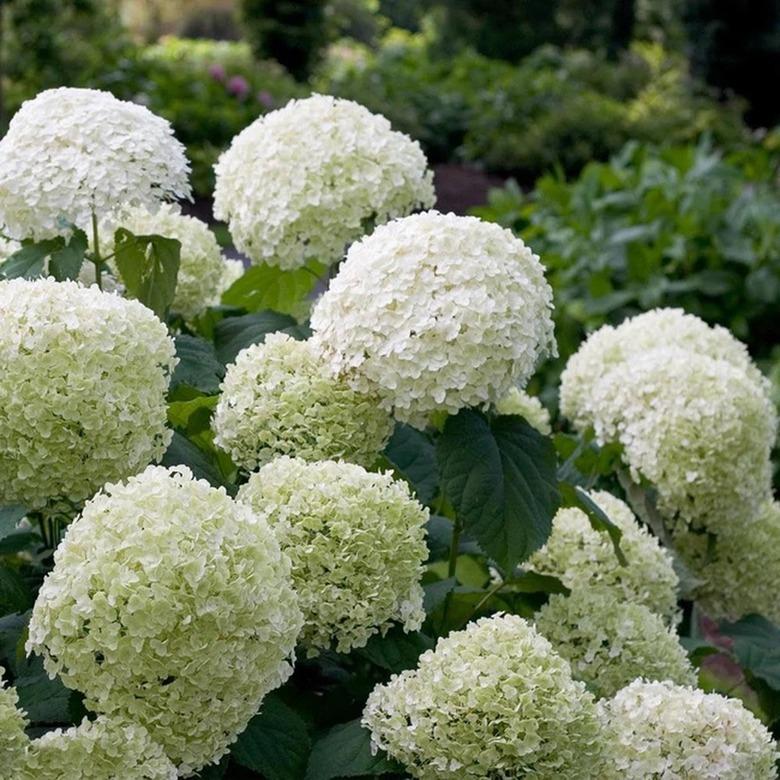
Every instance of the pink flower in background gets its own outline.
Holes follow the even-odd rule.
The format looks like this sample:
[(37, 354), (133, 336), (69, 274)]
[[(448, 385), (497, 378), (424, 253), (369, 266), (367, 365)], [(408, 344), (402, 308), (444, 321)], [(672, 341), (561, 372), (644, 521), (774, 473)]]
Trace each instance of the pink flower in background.
[(223, 66), (217, 63), (216, 63), (209, 66), (208, 71), (209, 75), (214, 79), (223, 83), (226, 77), (226, 72)]
[(274, 100), (272, 95), (266, 90), (261, 90), (256, 95), (258, 102), (262, 104), (265, 108), (270, 109), (274, 107)]
[(227, 91), (241, 99), (246, 98), (250, 91), (250, 86), (247, 80), (239, 75), (231, 77), (227, 83)]

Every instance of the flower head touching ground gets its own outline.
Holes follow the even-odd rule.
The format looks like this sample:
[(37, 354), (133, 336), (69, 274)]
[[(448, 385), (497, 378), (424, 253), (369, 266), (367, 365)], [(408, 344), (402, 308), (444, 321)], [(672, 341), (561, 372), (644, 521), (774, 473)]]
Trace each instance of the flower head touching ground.
[(393, 623), (401, 623), (406, 631), (419, 629), (424, 617), (420, 581), (427, 552), (424, 529), (429, 513), (411, 497), (407, 484), (384, 474), (368, 472), (356, 465), (329, 461), (310, 463), (282, 456), (262, 467), (239, 492), (238, 499), (268, 517), (282, 548), (292, 560), (293, 580), (306, 622), (299, 641), (312, 653), (334, 646), (340, 653), (364, 645), (373, 634), (385, 632)]
[(573, 677), (585, 682), (597, 698), (609, 697), (641, 675), (649, 679), (670, 680), (678, 684), (696, 685), (697, 677), (675, 631), (667, 626), (662, 618), (643, 605), (620, 600), (614, 590), (599, 587), (574, 591), (570, 596), (553, 595), (536, 616), (536, 628), (571, 665)]
[(58, 729), (47, 733), (30, 744), (23, 767), (15, 780), (119, 780), (177, 780), (177, 771), (160, 746), (153, 742), (145, 728), (136, 724), (122, 722), (103, 716), (92, 722), (85, 719), (80, 726), (64, 730)]
[(615, 698), (599, 703), (600, 711), (605, 727), (610, 732), (609, 749), (612, 760), (620, 776), (629, 780), (754, 780), (772, 780), (776, 778), (775, 761), (778, 756), (775, 743), (767, 729), (740, 701), (667, 682), (649, 682), (638, 679), (616, 694)]
[(236, 464), (249, 471), (280, 455), (297, 456), (307, 461), (344, 459), (368, 467), (373, 464), (392, 432), (393, 422), (388, 413), (380, 408), (376, 399), (353, 390), (342, 380), (331, 375), (312, 343), (297, 341), (282, 333), (268, 335), (264, 342), (242, 350), (227, 371), (213, 421), (216, 444), (228, 452)]
[(721, 529), (712, 545), (709, 535), (696, 533), (679, 534), (675, 539), (675, 547), (700, 582), (696, 590), (696, 602), (713, 618), (735, 620), (752, 613), (759, 614), (780, 625), (780, 604), (777, 597), (778, 583), (780, 579), (780, 502), (769, 501), (752, 522)]
[(311, 320), (315, 340), (337, 374), (345, 377), (357, 391), (381, 394), (386, 409), (392, 409), (398, 419), (423, 427), (431, 413), (439, 410), (454, 413), (466, 406), (485, 406), (500, 399), (514, 385), (525, 385), (541, 357), (556, 350), (551, 316), (552, 294), (539, 259), (522, 241), (503, 228), (474, 218), (429, 212), (390, 222), (350, 247), (345, 263), (315, 306)]
[(663, 617), (667, 623), (676, 623), (680, 616), (677, 604), (679, 580), (673, 566), (672, 557), (648, 531), (638, 523), (630, 509), (624, 502), (605, 492), (593, 492), (590, 496), (622, 532), (620, 545), (629, 565), (621, 567), (608, 534), (593, 529), (585, 513), (577, 508), (564, 508), (559, 510), (554, 519), (552, 532), (545, 545), (530, 558), (525, 565), (536, 572), (557, 577), (572, 591), (597, 587), (609, 589), (617, 600), (624, 600), (641, 604)]
[(190, 196), (189, 167), (183, 147), (174, 137), (170, 124), (141, 105), (123, 101), (104, 91), (63, 87), (44, 91), (25, 103), (12, 119), (7, 133), (0, 141), (0, 224), (13, 239), (33, 238), (38, 240), (68, 233), (72, 224), (88, 232), (94, 214), (100, 219), (124, 205), (154, 209), (163, 200)]
[(496, 615), (470, 624), (465, 630), (454, 632), (420, 657), (417, 668), (392, 677), (388, 683), (377, 686), (370, 695), (363, 714), (363, 724), (370, 730), (374, 744), (402, 763), (410, 775), (421, 780), (456, 780), (460, 778), (501, 778), (532, 777), (541, 780), (590, 780), (600, 776), (603, 768), (603, 743), (593, 700), (583, 684), (571, 679), (569, 666), (531, 625), (515, 615)]
[(122, 227), (137, 235), (155, 234), (178, 240), (181, 244), (180, 264), (172, 309), (183, 316), (185, 320), (190, 320), (208, 306), (218, 303), (223, 290), (226, 271), (225, 261), (215, 235), (204, 222), (194, 217), (182, 214), (176, 206), (165, 204), (152, 214), (145, 208), (126, 209), (109, 220), (112, 229), (104, 231), (105, 251), (111, 253), (113, 228)]
[(227, 222), (237, 248), (257, 263), (263, 262), (289, 269), (302, 266), (312, 260), (329, 264), (340, 262), (347, 245), (364, 235), (369, 227), (432, 205), (435, 200), (431, 173), (419, 144), (403, 134), (392, 130), (388, 120), (351, 101), (315, 94), (260, 117), (237, 136), (215, 166), (214, 216)]
[(9, 777), (13, 777), (13, 771), (18, 768), (22, 760), (29, 741), (25, 733), (27, 722), (24, 712), (18, 708), (18, 696), (14, 687), (8, 687), (3, 679), (4, 669), (0, 666), (0, 766), (5, 771), (10, 772)]
[(54, 569), (44, 581), (33, 610), (26, 649), (42, 655), (47, 672), (58, 675), (67, 686), (84, 692), (88, 708), (143, 725), (185, 776), (220, 758), (253, 716), (266, 693), (282, 684), (291, 673), (292, 654), (302, 621), (291, 579), (289, 561), (264, 518), (204, 481), (193, 479), (188, 468), (151, 467), (123, 484), (109, 485), (87, 504), (56, 552)]
[(495, 410), (500, 415), (518, 415), (524, 417), (526, 421), (544, 435), (549, 435), (552, 431), (549, 412), (537, 397), (532, 396), (514, 386), (501, 398), (495, 403)]
[(39, 507), (57, 496), (79, 501), (90, 496), (107, 481), (120, 479), (135, 473), (163, 455), (172, 437), (166, 426), (166, 393), (176, 360), (174, 344), (163, 324), (142, 304), (72, 282), (16, 279), (0, 283), (0, 363), (4, 367), (0, 380), (0, 503)]

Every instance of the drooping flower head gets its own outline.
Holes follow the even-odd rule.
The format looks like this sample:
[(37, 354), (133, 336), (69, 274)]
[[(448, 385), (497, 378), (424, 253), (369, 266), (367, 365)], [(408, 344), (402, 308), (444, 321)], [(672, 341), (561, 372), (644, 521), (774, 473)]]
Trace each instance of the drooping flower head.
[(591, 780), (602, 775), (602, 738), (592, 697), (581, 682), (572, 681), (568, 663), (555, 653), (549, 642), (522, 618), (512, 615), (498, 615), (478, 621), (438, 641), (435, 649), (420, 656), (417, 668), (394, 676), (387, 684), (377, 686), (369, 697), (363, 715), (363, 723), (371, 732), (372, 742), (404, 765), (408, 774), (421, 780), (458, 780), (462, 778), (509, 778), (532, 777), (541, 780)]
[(418, 208), (430, 208), (435, 200), (431, 173), (419, 144), (405, 135), (392, 130), (389, 121), (354, 102), (322, 95), (291, 101), (285, 107), (262, 116), (236, 136), (215, 167), (216, 177), (214, 215), (228, 223), (237, 248), (257, 263), (263, 262), (289, 269), (299, 267), (311, 260), (331, 264), (340, 261), (346, 246), (366, 233), (372, 226), (409, 213)]
[(291, 673), (291, 658), (302, 620), (290, 575), (290, 565), (264, 518), (203, 481), (193, 479), (188, 468), (152, 467), (123, 484), (109, 485), (86, 505), (56, 552), (54, 570), (46, 577), (32, 612), (27, 649), (42, 655), (47, 672), (58, 675), (67, 686), (85, 693), (85, 704), (93, 710), (143, 725), (185, 776), (220, 758), (253, 716), (266, 693), (282, 684)]
[(363, 646), (373, 634), (385, 632), (393, 623), (400, 623), (407, 631), (419, 629), (424, 617), (420, 581), (427, 552), (424, 527), (429, 513), (411, 497), (406, 483), (393, 480), (389, 474), (371, 473), (356, 465), (329, 461), (310, 463), (283, 456), (262, 467), (239, 492), (238, 500), (267, 516), (284, 551), (291, 557), (294, 584), (306, 622), (299, 641), (312, 653), (334, 646), (340, 652)]
[(542, 356), (555, 350), (551, 315), (552, 294), (537, 256), (507, 229), (474, 218), (428, 212), (391, 222), (376, 229), (371, 235), (350, 247), (345, 263), (315, 307), (311, 319), (315, 340), (328, 359), (333, 370), (362, 392), (379, 393), (398, 419), (423, 427), (430, 414), (438, 410), (454, 413), (466, 406), (485, 406), (500, 399), (515, 384), (524, 386)]
[(19, 768), (29, 741), (25, 733), (28, 723), (24, 713), (18, 706), (19, 701), (16, 690), (12, 687), (8, 687), (3, 679), (4, 669), (0, 666), (0, 766), (5, 771), (9, 772), (9, 777), (14, 777), (14, 771)]
[(175, 780), (178, 776), (176, 768), (159, 745), (153, 742), (147, 730), (142, 726), (102, 716), (91, 722), (86, 719), (78, 726), (66, 730), (58, 729), (47, 733), (30, 744), (23, 766), (19, 774), (13, 776), (16, 780), (119, 780)]
[(589, 689), (599, 698), (612, 696), (640, 675), (648, 679), (669, 680), (679, 684), (696, 685), (697, 677), (674, 629), (667, 626), (662, 617), (640, 604), (619, 600), (613, 589), (596, 587), (573, 591), (570, 596), (553, 595), (537, 615), (536, 628), (571, 665), (573, 676), (587, 684)]
[(80, 501), (90, 496), (108, 480), (123, 479), (163, 456), (172, 436), (166, 425), (166, 393), (176, 360), (174, 344), (162, 322), (142, 304), (72, 282), (16, 279), (0, 283), (0, 439), (0, 503), (38, 507), (57, 497)]
[(584, 512), (576, 508), (561, 508), (553, 519), (553, 530), (545, 545), (528, 560), (525, 566), (536, 572), (557, 577), (572, 591), (584, 590), (596, 587), (608, 589), (616, 601), (627, 601), (641, 604), (660, 615), (669, 623), (675, 623), (680, 617), (677, 604), (679, 580), (673, 566), (672, 557), (648, 531), (640, 525), (627, 505), (607, 492), (592, 492), (591, 497), (621, 531), (620, 547), (627, 561), (627, 566), (620, 565), (609, 536), (593, 528)]
[(526, 421), (544, 435), (549, 435), (552, 431), (549, 411), (545, 408), (537, 397), (532, 396), (516, 387), (512, 387), (495, 405), (496, 412), (500, 415), (516, 415), (524, 417)]
[(738, 700), (666, 682), (649, 682), (638, 679), (616, 694), (614, 698), (600, 703), (600, 711), (604, 726), (610, 736), (608, 746), (612, 762), (621, 778), (678, 778), (688, 780), (776, 780), (775, 763), (778, 753), (772, 736), (759, 720)]
[(249, 471), (280, 455), (291, 455), (307, 461), (344, 459), (368, 467), (372, 465), (392, 432), (393, 421), (387, 412), (379, 408), (378, 399), (353, 390), (342, 380), (332, 375), (312, 343), (297, 341), (283, 333), (267, 335), (265, 342), (242, 350), (227, 371), (213, 422), (216, 444), (229, 452), (235, 463)]
[(106, 91), (62, 87), (44, 91), (25, 103), (12, 119), (7, 133), (0, 142), (0, 225), (5, 233), (16, 239), (31, 238), (38, 240), (69, 233), (71, 223), (84, 230), (90, 230), (93, 213), (100, 219), (124, 205), (153, 209), (165, 199), (190, 197), (189, 168), (183, 147), (174, 137), (170, 124), (140, 105), (119, 100)]

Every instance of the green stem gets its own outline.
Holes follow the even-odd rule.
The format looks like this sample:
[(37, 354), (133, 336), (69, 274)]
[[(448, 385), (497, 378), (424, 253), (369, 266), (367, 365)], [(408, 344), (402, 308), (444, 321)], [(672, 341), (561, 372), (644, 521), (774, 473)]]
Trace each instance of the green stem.
[(504, 580), (501, 580), (491, 587), (477, 604), (471, 612), (466, 622), (467, 625), (477, 614), (482, 607), (507, 584)]
[(459, 549), (459, 543), (462, 530), (462, 525), (460, 519), (456, 516), (453, 522), (453, 530), (449, 557), (448, 576), (452, 578), (455, 574)]
[(93, 211), (92, 216), (93, 253), (93, 260), (95, 267), (96, 284), (101, 291), (102, 289), (102, 261), (100, 253), (98, 230), (98, 222), (96, 214)]

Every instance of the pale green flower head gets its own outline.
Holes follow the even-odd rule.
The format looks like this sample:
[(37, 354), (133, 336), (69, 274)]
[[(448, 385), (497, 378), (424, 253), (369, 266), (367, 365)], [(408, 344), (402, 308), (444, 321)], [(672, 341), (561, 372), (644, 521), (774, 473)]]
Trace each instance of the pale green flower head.
[(7, 686), (3, 679), (4, 669), (0, 666), (0, 768), (9, 772), (9, 777), (14, 777), (13, 773), (20, 765), (29, 741), (25, 733), (28, 722), (24, 712), (18, 708), (18, 696), (15, 688)]
[(15, 780), (122, 780), (175, 780), (178, 776), (176, 768), (158, 744), (154, 743), (146, 729), (139, 725), (102, 716), (91, 722), (85, 718), (80, 726), (65, 730), (59, 729), (47, 733), (30, 744), (20, 775), (14, 775)]
[(350, 247), (345, 261), (311, 314), (313, 338), (337, 375), (344, 376), (355, 389), (382, 396), (384, 406), (400, 420), (424, 428), (434, 411), (454, 414), (464, 407), (489, 407), (515, 386), (524, 387), (543, 357), (556, 352), (552, 318), (552, 292), (538, 256), (508, 230), (476, 218), (431, 212), (413, 215), (378, 227), (373, 233)]
[(400, 762), (411, 776), (423, 780), (460, 780), (464, 778), (534, 778), (540, 780), (590, 780), (602, 776), (604, 746), (593, 699), (583, 684), (572, 679), (568, 663), (555, 653), (549, 642), (522, 618), (512, 615), (497, 615), (479, 620), (437, 642), (436, 648), (421, 655), (416, 669), (393, 676), (387, 684), (377, 686), (368, 699), (363, 715), (363, 725), (371, 731), (372, 743)]
[(526, 567), (539, 573), (557, 577), (572, 591), (597, 587), (609, 589), (617, 601), (629, 601), (644, 605), (664, 618), (667, 623), (676, 623), (680, 616), (677, 602), (679, 581), (670, 553), (662, 547), (657, 539), (638, 523), (632, 512), (624, 502), (606, 492), (592, 492), (590, 496), (622, 533), (620, 546), (629, 565), (621, 567), (608, 534), (593, 529), (586, 514), (578, 508), (561, 508), (554, 518), (552, 532), (545, 545), (526, 562)]
[(620, 600), (614, 591), (605, 587), (576, 590), (569, 596), (553, 595), (536, 616), (536, 628), (570, 664), (573, 676), (584, 682), (597, 698), (609, 697), (640, 675), (652, 680), (670, 680), (679, 684), (695, 685), (698, 678), (674, 629), (667, 626), (662, 618), (643, 605)]
[(495, 410), (500, 415), (515, 415), (522, 416), (533, 427), (544, 435), (549, 435), (551, 431), (550, 413), (542, 404), (538, 398), (530, 395), (516, 387), (512, 387), (495, 405)]
[(373, 634), (384, 633), (395, 623), (400, 623), (407, 632), (420, 628), (424, 618), (420, 580), (427, 555), (425, 527), (429, 512), (411, 496), (406, 482), (393, 480), (389, 474), (367, 472), (357, 465), (330, 461), (311, 463), (283, 456), (262, 467), (239, 492), (238, 499), (267, 517), (285, 553), (292, 561), (293, 580), (306, 621), (299, 640), (311, 656), (331, 646), (341, 653), (364, 645)]
[(182, 466), (171, 469), (152, 467), (123, 484), (111, 484), (87, 503), (56, 552), (54, 569), (45, 579), (33, 610), (26, 649), (41, 654), (48, 673), (58, 674), (66, 686), (83, 692), (89, 709), (143, 725), (185, 776), (220, 758), (257, 711), (266, 693), (282, 684), (291, 674), (294, 648), (302, 621), (291, 579), (290, 564), (265, 519), (245, 505), (234, 502), (223, 489), (215, 489)]
[(72, 282), (16, 279), (0, 282), (0, 425), (0, 504), (21, 504), (36, 509), (52, 499), (63, 498), (78, 502), (94, 494), (104, 483), (132, 475), (163, 456), (173, 435), (167, 427), (166, 395), (176, 360), (174, 344), (164, 324), (142, 304)]
[(769, 730), (738, 700), (666, 682), (649, 682), (639, 679), (617, 693), (614, 698), (599, 703), (600, 715), (609, 738), (607, 743), (612, 763), (620, 777), (630, 780), (773, 780), (777, 777), (775, 763), (779, 755)]
[(347, 245), (364, 235), (367, 223), (377, 224), (434, 205), (433, 177), (419, 144), (403, 133), (393, 131), (388, 120), (351, 101), (320, 94), (292, 102), (259, 118), (237, 135), (215, 165), (214, 215), (227, 223), (237, 248), (257, 263), (266, 263), (290, 270), (313, 260), (328, 265), (340, 262)]
[(282, 333), (268, 335), (264, 342), (242, 350), (227, 371), (213, 421), (216, 444), (229, 453), (236, 464), (250, 472), (281, 454), (298, 457), (308, 461), (341, 459), (368, 467), (375, 462), (392, 432), (393, 422), (389, 414), (380, 408), (378, 399), (351, 389), (344, 381), (332, 375), (313, 343), (297, 341)]

